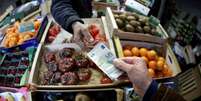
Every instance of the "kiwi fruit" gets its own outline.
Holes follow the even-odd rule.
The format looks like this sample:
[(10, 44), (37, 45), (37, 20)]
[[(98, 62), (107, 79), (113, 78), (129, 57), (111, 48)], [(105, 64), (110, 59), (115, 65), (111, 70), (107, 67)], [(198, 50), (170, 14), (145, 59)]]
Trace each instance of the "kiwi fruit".
[(138, 21), (143, 25), (145, 25), (147, 21), (146, 20), (145, 18), (140, 18)]
[(136, 28), (136, 32), (141, 33), (143, 33), (143, 28), (141, 26), (137, 26)]
[(122, 28), (124, 26), (124, 22), (120, 19), (118, 18), (117, 17), (116, 22), (118, 26), (118, 27)]
[(135, 31), (135, 29), (132, 25), (128, 24), (127, 23), (125, 27), (126, 31), (133, 32)]
[(133, 16), (128, 16), (127, 19), (128, 21), (135, 20), (137, 19)]
[(150, 33), (151, 29), (150, 26), (144, 26), (143, 29), (145, 33)]
[(123, 20), (126, 20), (126, 14), (125, 13), (121, 13), (123, 14), (119, 15), (119, 18)]
[(139, 19), (139, 15), (135, 13), (133, 13), (133, 16), (137, 19), (135, 20)]
[(131, 25), (136, 27), (141, 25), (140, 24), (138, 21), (132, 20), (128, 23), (131, 24)]
[(120, 15), (116, 14), (114, 15), (115, 19), (119, 18), (119, 16)]
[(157, 33), (156, 29), (154, 28), (151, 29), (151, 34), (154, 35)]

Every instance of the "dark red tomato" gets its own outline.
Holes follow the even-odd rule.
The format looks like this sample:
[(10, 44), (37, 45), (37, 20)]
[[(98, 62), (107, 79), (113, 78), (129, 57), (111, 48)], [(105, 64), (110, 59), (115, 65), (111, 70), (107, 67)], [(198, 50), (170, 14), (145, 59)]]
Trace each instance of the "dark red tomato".
[(57, 32), (57, 34), (61, 31), (59, 26), (58, 25), (54, 25), (52, 28)]
[(94, 28), (90, 30), (90, 33), (94, 39), (99, 33), (100, 31), (98, 28)]
[(55, 38), (57, 34), (58, 34), (56, 30), (52, 28), (50, 28), (48, 32), (49, 36), (54, 36)]
[(101, 84), (106, 84), (114, 82), (109, 78), (107, 77), (102, 77), (101, 80)]

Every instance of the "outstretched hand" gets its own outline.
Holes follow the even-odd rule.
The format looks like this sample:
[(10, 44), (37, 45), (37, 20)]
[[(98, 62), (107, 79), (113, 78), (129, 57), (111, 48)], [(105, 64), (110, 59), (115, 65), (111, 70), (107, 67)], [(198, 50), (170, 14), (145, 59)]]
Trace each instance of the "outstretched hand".
[(152, 78), (148, 76), (148, 72), (146, 63), (145, 62), (142, 58), (138, 57), (127, 57), (123, 58), (115, 59), (114, 62), (113, 62), (116, 67), (126, 72), (129, 78), (133, 85), (134, 89), (136, 92), (137, 93), (143, 97), (148, 88), (152, 81)]

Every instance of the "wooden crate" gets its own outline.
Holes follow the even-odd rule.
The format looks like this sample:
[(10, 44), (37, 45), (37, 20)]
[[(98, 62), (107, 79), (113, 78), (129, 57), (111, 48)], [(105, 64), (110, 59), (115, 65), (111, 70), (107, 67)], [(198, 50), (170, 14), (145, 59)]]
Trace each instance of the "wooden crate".
[[(43, 56), (44, 49), (45, 39), (47, 37), (47, 33), (42, 37), (43, 43), (39, 44), (36, 52), (32, 67), (30, 74), (29, 83), (34, 83), (38, 89), (73, 89), (90, 88), (96, 88), (111, 87), (116, 86), (120, 84), (125, 83), (124, 81), (114, 81), (113, 83), (109, 84), (102, 84), (98, 83), (81, 85), (40, 85), (38, 81), (39, 79), (39, 75), (42, 62), (41, 60), (41, 56)], [(113, 53), (115, 53), (114, 50), (115, 50), (113, 44), (112, 40), (111, 39), (109, 36), (109, 34), (107, 30), (107, 27), (105, 27), (106, 23), (104, 20), (102, 23), (101, 19), (84, 19), (85, 22), (97, 23), (98, 20), (100, 24), (101, 22), (101, 24), (103, 28), (104, 33), (106, 34), (106, 38), (108, 41), (109, 48), (111, 49)], [(101, 18), (104, 19), (104, 18), (105, 17)]]
[[(125, 32), (119, 29), (115, 20), (113, 13), (117, 14), (119, 13), (123, 13), (121, 12), (112, 10), (109, 8), (107, 8), (106, 11), (106, 16), (107, 26), (109, 30), (110, 35), (111, 37), (116, 36), (117, 36), (123, 39), (138, 40), (146, 42), (161, 44), (164, 44), (167, 40), (168, 37), (166, 32), (164, 30), (160, 24), (159, 24), (157, 28), (157, 32), (163, 33), (162, 37), (155, 36), (147, 34), (139, 33), (129, 32)], [(128, 15), (131, 15), (132, 13), (127, 12)]]
[(105, 10), (106, 7), (110, 7), (111, 9), (116, 10), (118, 9), (118, 6), (117, 5), (113, 3), (109, 3), (101, 2), (93, 1), (92, 3), (92, 7), (97, 10)]
[[(150, 49), (156, 50), (159, 54), (160, 55), (164, 57), (165, 57), (166, 61), (166, 62), (173, 72), (172, 78), (173, 77), (174, 77), (181, 72), (181, 70), (177, 60), (169, 44), (167, 43), (164, 45), (157, 44), (153, 43), (142, 42), (133, 40), (123, 40), (118, 37), (114, 37), (113, 40), (115, 45), (116, 53), (118, 57), (123, 57), (123, 48), (122, 46), (126, 44), (129, 45), (139, 47), (144, 47)], [(162, 78), (155, 78), (158, 79), (162, 79), (169, 78), (171, 77), (166, 77)]]
[[(44, 93), (48, 92), (52, 93), (56, 92), (63, 93), (72, 93), (76, 94), (81, 93), (86, 94), (100, 92), (105, 92), (112, 93), (110, 92), (115, 93), (116, 99), (115, 97), (116, 101), (123, 101), (123, 96), (124, 98), (123, 94), (124, 94), (122, 89), (116, 88), (105, 88), (101, 89), (85, 89), (71, 90), (36, 90), (35, 92), (31, 92), (29, 96), (29, 99), (32, 99), (28, 101), (33, 101), (37, 100), (35, 97), (37, 93)], [(75, 101), (77, 101), (76, 99)]]

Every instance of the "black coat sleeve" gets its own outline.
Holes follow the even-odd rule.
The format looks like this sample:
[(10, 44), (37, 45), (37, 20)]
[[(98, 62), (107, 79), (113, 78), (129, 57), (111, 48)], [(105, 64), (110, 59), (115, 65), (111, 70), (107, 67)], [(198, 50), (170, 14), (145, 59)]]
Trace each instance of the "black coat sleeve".
[(51, 11), (52, 15), (57, 22), (66, 30), (70, 32), (72, 32), (72, 24), (77, 21), (78, 21), (82, 23), (84, 22), (80, 19), (80, 18), (76, 11), (73, 9), (72, 0), (52, 0)]

